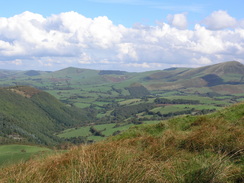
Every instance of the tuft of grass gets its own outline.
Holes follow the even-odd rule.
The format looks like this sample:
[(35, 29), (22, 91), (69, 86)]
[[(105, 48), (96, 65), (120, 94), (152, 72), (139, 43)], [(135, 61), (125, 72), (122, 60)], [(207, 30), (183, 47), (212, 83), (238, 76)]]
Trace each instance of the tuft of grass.
[(228, 123), (227, 121), (222, 118), (200, 118), (193, 123), (192, 124), (194, 129), (191, 134), (188, 135), (181, 143), (181, 147), (185, 148), (191, 151), (202, 151), (207, 149), (215, 152), (218, 153), (218, 152), (229, 153), (233, 154), (244, 149), (244, 135), (243, 128), (240, 128), (240, 126), (234, 125), (232, 123)]

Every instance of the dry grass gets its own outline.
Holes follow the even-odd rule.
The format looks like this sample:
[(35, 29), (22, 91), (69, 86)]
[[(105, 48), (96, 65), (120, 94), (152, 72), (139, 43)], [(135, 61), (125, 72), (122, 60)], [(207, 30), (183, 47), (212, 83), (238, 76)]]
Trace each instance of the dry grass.
[[(42, 183), (64, 183), (68, 182), (73, 183), (148, 183), (193, 183), (197, 182), (202, 183), (224, 183), (244, 182), (244, 146), (243, 141), (244, 137), (243, 118), (244, 112), (238, 112), (239, 118), (234, 115), (235, 119), (231, 122), (220, 116), (214, 116), (199, 117), (194, 120), (192, 118), (187, 123), (187, 119), (182, 119), (188, 124), (187, 130), (181, 130), (169, 124), (171, 121), (156, 125), (137, 127), (128, 131), (121, 135), (107, 141), (89, 145), (84, 145), (71, 149), (68, 153), (52, 155), (43, 159), (37, 159), (2, 169), (0, 172), (0, 183), (14, 182), (21, 183), (29, 182)], [(186, 129), (184, 125), (182, 129)]]
[(219, 152), (226, 153), (234, 153), (240, 151), (244, 149), (244, 132), (242, 127), (241, 129), (241, 126), (234, 125), (228, 122), (222, 118), (218, 118), (214, 119), (204, 118), (205, 119), (200, 119), (193, 123), (194, 129), (191, 134), (188, 135), (182, 142), (182, 147), (183, 147), (191, 151), (202, 151), (208, 149), (213, 151), (217, 153)]

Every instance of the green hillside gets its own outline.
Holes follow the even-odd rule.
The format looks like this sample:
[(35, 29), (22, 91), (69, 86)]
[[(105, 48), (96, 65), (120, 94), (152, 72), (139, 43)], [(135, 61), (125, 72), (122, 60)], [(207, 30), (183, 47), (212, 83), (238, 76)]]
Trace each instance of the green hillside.
[(8, 167), (2, 168), (0, 172), (0, 182), (54, 182), (84, 182), (95, 183), (99, 182), (134, 183), (150, 182), (159, 183), (189, 183), (193, 182), (232, 183), (244, 182), (244, 103), (240, 103), (208, 115), (194, 116), (186, 116), (175, 118), (152, 125), (141, 125), (133, 127), (121, 134), (99, 143), (75, 147), (64, 154), (52, 155), (45, 158), (32, 160)]
[[(226, 84), (234, 85), (244, 85), (244, 65), (238, 62), (234, 61), (227, 62), (208, 66), (197, 68), (177, 68), (167, 69), (151, 75), (145, 78), (146, 80), (150, 81), (147, 85), (152, 90), (159, 89), (163, 90), (176, 89), (193, 88), (198, 87), (196, 88), (203, 87), (210, 87), (220, 85), (228, 85)], [(151, 84), (149, 83), (155, 80), (155, 83)], [(242, 93), (243, 91), (243, 86), (242, 87)], [(238, 88), (236, 92), (238, 92)]]
[(53, 135), (54, 133), (79, 124), (83, 123), (86, 118), (82, 111), (74, 107), (69, 107), (65, 105), (49, 94), (45, 92), (29, 87), (24, 87), (19, 86), (19, 87), (0, 88), (0, 143), (2, 144), (14, 142), (28, 142), (41, 144), (48, 145), (52, 145), (56, 144), (60, 140), (55, 136)]

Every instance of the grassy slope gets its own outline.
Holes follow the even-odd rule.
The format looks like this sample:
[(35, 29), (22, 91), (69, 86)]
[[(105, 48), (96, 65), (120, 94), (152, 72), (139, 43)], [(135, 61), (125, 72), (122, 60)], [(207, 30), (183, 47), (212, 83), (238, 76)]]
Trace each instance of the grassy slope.
[(172, 183), (207, 182), (217, 183), (224, 182), (244, 182), (244, 140), (244, 102), (225, 109), (213, 114), (202, 116), (188, 116), (176, 118), (153, 125), (144, 125), (134, 127), (125, 132), (106, 141), (90, 145), (76, 147), (65, 154), (61, 155), (50, 156), (43, 160), (32, 160), (28, 162), (5, 168), (0, 171), (0, 182), (122, 182), (134, 182), (168, 182)]
[[(64, 127), (71, 127), (76, 124), (80, 123), (83, 116), (80, 111), (66, 106), (60, 102), (55, 98), (47, 93), (28, 87), (15, 87), (16, 92), (11, 91), (7, 88), (0, 88), (0, 128), (1, 126), (0, 136), (6, 136), (14, 134), (18, 134), (27, 141), (42, 144), (48, 145), (52, 145), (56, 143), (58, 139), (53, 135), (54, 131), (63, 130)], [(34, 94), (31, 96), (24, 96), (29, 94), (34, 91)], [(24, 90), (29, 92), (24, 94), (24, 92), (20, 93), (20, 91), (24, 91)], [(15, 93), (17, 92), (21, 94)]]

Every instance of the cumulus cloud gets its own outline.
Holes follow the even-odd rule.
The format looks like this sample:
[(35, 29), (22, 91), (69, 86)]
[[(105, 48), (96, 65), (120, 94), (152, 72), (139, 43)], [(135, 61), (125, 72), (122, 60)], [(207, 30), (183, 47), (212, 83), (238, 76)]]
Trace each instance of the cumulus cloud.
[[(232, 60), (244, 61), (244, 30), (241, 23), (235, 29), (219, 30), (215, 30), (233, 26), (232, 19), (226, 19), (229, 24), (220, 21), (213, 31), (209, 28), (212, 27), (208, 19), (208, 27), (199, 24), (195, 25), (193, 30), (186, 29), (187, 23), (186, 14), (169, 15), (168, 19), (169, 23), (162, 23), (155, 26), (148, 26), (140, 25), (131, 28), (127, 28), (122, 25), (114, 25), (112, 21), (106, 16), (97, 17), (92, 19), (75, 12), (67, 12), (47, 17), (37, 14), (28, 12), (8, 18), (0, 18), (0, 63), (1, 67), (8, 65), (12, 68), (21, 68), (38, 69), (40, 68), (45, 69), (48, 67), (53, 70), (71, 66), (99, 69), (120, 69), (133, 71), (134, 70), (148, 70), (164, 68), (174, 66), (198, 66)], [(226, 12), (218, 12), (217, 14), (222, 13), (227, 16)], [(209, 15), (215, 17), (215, 22), (218, 15)]]
[(168, 23), (173, 26), (180, 29), (186, 29), (187, 27), (187, 19), (185, 14), (177, 14), (171, 15), (171, 14), (167, 16)]
[(206, 25), (208, 29), (214, 30), (218, 30), (228, 28), (232, 28), (237, 25), (237, 20), (229, 15), (226, 11), (218, 10), (220, 11), (215, 11), (209, 16), (203, 20), (203, 24), (205, 24)]

